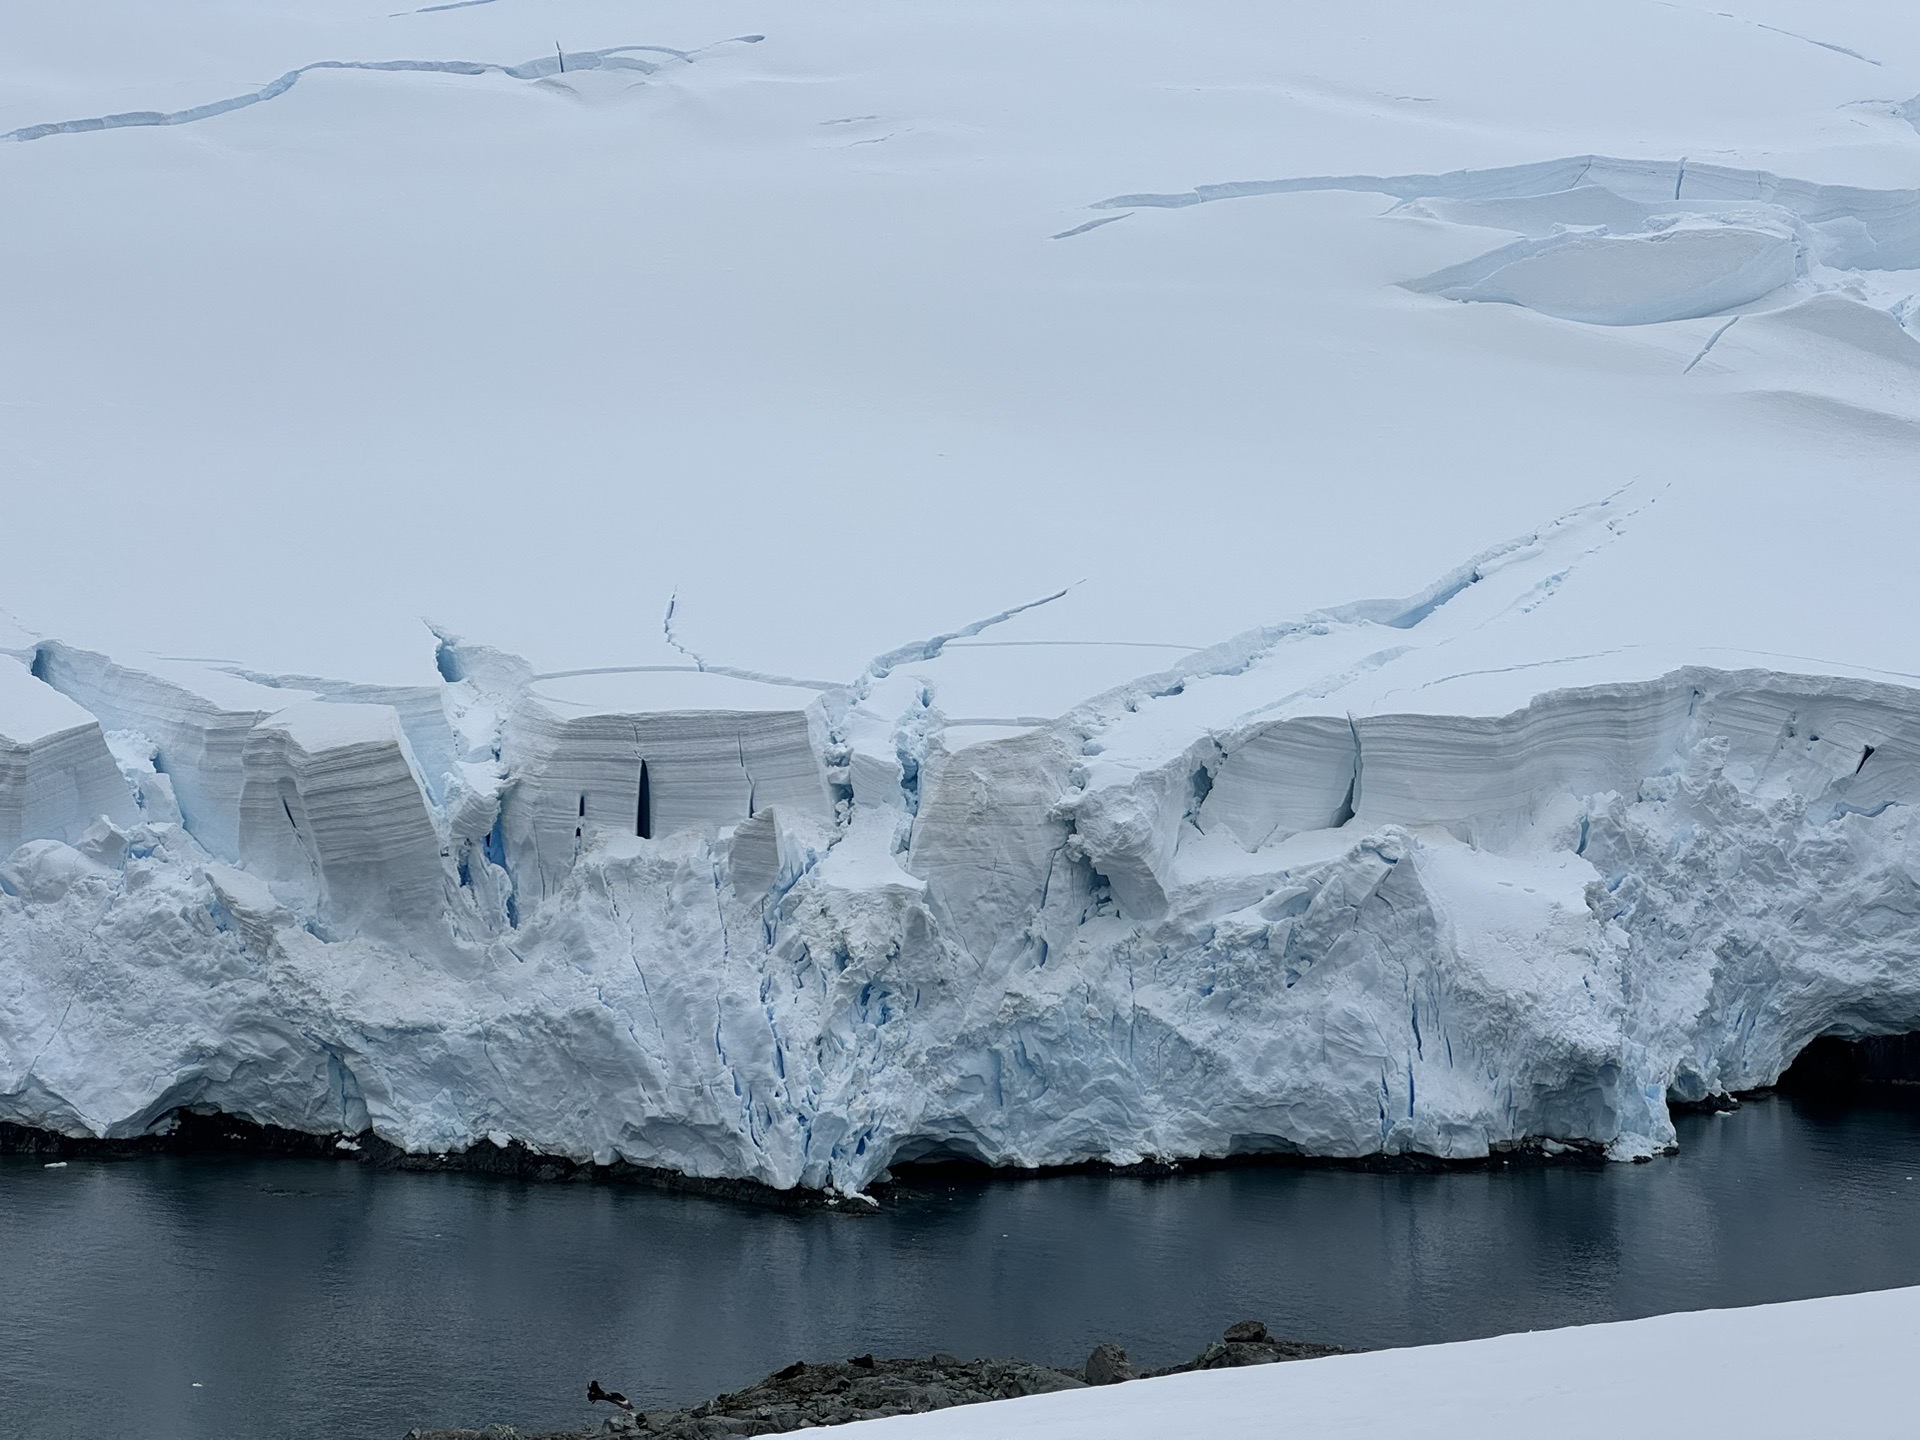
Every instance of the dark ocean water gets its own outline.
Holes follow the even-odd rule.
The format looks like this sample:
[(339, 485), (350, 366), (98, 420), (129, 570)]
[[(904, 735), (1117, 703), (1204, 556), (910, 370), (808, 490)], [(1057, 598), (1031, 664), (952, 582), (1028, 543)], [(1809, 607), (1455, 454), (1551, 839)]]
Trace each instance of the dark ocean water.
[(599, 1184), (535, 1184), (459, 1175), (383, 1173), (328, 1161), (164, 1158), (112, 1161), (0, 1160), (0, 1435), (53, 1439), (123, 1432), (150, 1440), (395, 1439), (413, 1424), (582, 1425), (589, 1377), (649, 1404), (686, 1403), (749, 1382), (795, 1358), (945, 1351), (1077, 1364), (1101, 1338), (1152, 1364), (1191, 1356), (1233, 1319), (1260, 1317), (1279, 1335), (1373, 1347), (1920, 1283), (1920, 1106), (1896, 1100), (1835, 1102), (1784, 1096), (1682, 1121), (1682, 1153), (1637, 1167), (1563, 1164), (1412, 1174), (1305, 1168), (1241, 1168), (1161, 1180), (1092, 1177), (929, 1185), (876, 1217), (780, 1212)]

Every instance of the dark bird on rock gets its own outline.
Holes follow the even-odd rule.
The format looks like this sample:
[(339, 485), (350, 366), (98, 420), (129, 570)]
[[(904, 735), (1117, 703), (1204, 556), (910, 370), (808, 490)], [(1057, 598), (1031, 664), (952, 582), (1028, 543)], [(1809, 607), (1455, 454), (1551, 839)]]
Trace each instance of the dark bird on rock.
[(587, 1398), (590, 1404), (603, 1401), (630, 1414), (635, 1413), (635, 1407), (623, 1394), (609, 1391), (603, 1388), (598, 1380), (592, 1380), (589, 1384)]

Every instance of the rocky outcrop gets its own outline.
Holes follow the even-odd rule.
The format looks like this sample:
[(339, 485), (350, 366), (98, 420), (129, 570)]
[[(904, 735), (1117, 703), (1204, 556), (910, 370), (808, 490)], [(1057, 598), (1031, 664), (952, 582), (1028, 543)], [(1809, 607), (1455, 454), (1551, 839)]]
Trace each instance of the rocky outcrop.
[[(1080, 1371), (1064, 1370), (1015, 1359), (962, 1360), (944, 1353), (922, 1358), (880, 1359), (868, 1354), (842, 1362), (814, 1363), (796, 1361), (753, 1386), (683, 1410), (615, 1410), (603, 1428), (645, 1440), (726, 1440), (730, 1437), (773, 1435), (807, 1428), (848, 1423), (1184, 1372), (1315, 1358), (1341, 1353), (1336, 1347), (1273, 1339), (1260, 1321), (1242, 1321), (1191, 1361), (1136, 1376), (1124, 1351), (1107, 1342), (1096, 1347)], [(407, 1440), (522, 1440), (519, 1430), (497, 1425), (480, 1430), (413, 1430)], [(592, 1430), (547, 1436), (541, 1440), (565, 1440)], [(607, 1396), (596, 1384), (591, 1389), (600, 1399)]]

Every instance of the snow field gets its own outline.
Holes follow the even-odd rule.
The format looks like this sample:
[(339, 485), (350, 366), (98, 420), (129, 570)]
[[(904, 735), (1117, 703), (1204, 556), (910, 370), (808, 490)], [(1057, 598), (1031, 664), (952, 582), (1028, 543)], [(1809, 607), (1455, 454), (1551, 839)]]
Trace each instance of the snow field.
[(1870, 1437), (1904, 1434), (1909, 1410), (1903, 1359), (1920, 1339), (1920, 1291), (1892, 1291), (1509, 1335), (1484, 1340), (1175, 1376), (848, 1426), (850, 1440), (1130, 1440), (1185, 1435), (1231, 1440), (1291, 1433), (1336, 1440), (1392, 1434), (1414, 1440), (1529, 1440), (1547, 1433), (1575, 1440), (1615, 1436), (1624, 1424), (1651, 1438), (1730, 1433), (1780, 1440), (1845, 1431)]

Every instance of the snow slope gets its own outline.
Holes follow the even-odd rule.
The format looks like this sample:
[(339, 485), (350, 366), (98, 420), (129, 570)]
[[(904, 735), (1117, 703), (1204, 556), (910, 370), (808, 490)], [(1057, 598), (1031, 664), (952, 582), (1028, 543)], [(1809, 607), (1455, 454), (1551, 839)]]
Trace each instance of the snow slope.
[(1618, 1435), (1623, 1423), (1654, 1438), (1730, 1433), (1770, 1440), (1843, 1432), (1888, 1437), (1906, 1433), (1911, 1422), (1903, 1359), (1920, 1339), (1920, 1291), (1895, 1290), (1734, 1310), (1699, 1312), (1244, 1369), (1195, 1373), (853, 1425), (850, 1440), (1112, 1440), (1191, 1434), (1224, 1440), (1292, 1432), (1335, 1440), (1391, 1434), (1414, 1440), (1528, 1440), (1545, 1432), (1580, 1440)]
[(1536, 1137), (1645, 1156), (1672, 1142), (1667, 1103), (1771, 1082), (1812, 1037), (1920, 1029), (1919, 672), (1901, 618), (1920, 607), (1909, 537), (1920, 532), (1920, 21), (1902, 5), (1402, 5), (1308, 13), (1257, 6), (611, 4), (142, 6), (107, 0), (0, 15), (0, 259), (21, 276), (0, 350), (0, 510), (13, 545), (0, 587), (0, 1117), (82, 1133), (137, 1133), (183, 1104), (444, 1150), (507, 1137), (567, 1155), (850, 1190), (926, 1153), (1021, 1165), (1268, 1150), (1473, 1156)]

